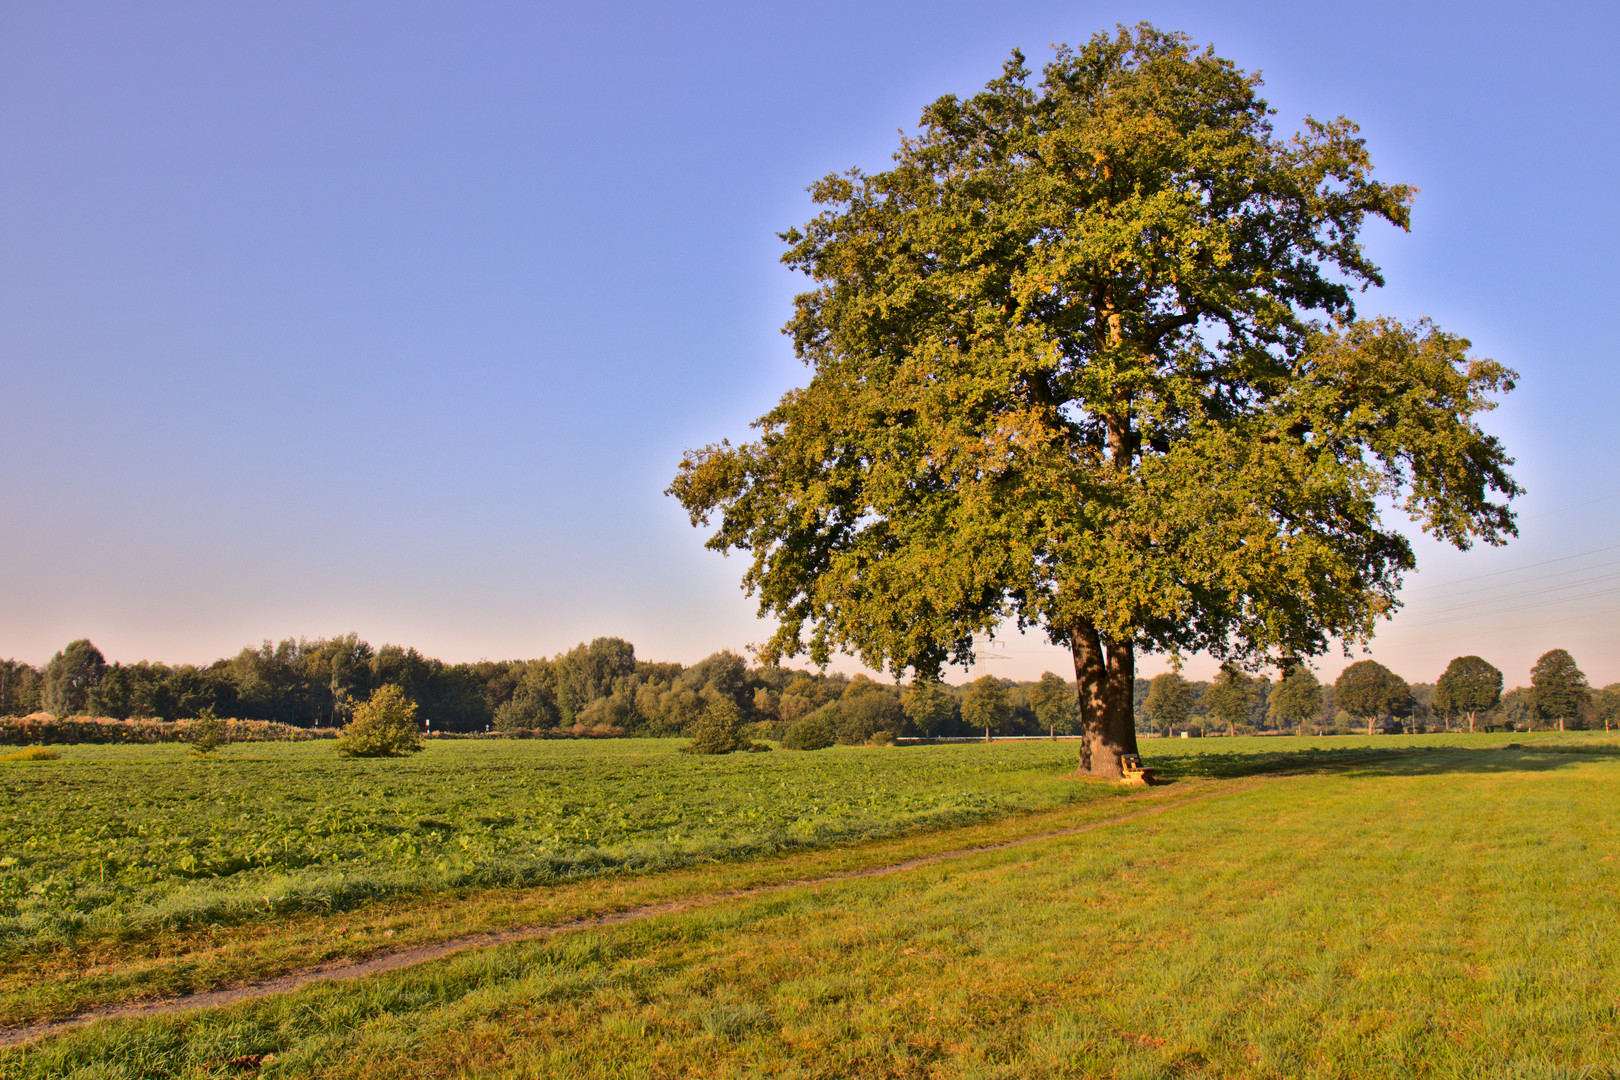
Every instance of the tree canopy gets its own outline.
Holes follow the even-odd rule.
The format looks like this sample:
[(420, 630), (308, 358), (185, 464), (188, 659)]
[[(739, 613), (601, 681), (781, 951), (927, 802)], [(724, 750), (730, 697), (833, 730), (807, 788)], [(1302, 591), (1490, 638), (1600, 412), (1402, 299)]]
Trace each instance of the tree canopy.
[(1005, 685), (996, 676), (986, 675), (973, 681), (966, 691), (961, 706), (962, 719), (976, 730), (985, 730), (995, 734), (1004, 727), (1011, 715), (1011, 708)]
[(1227, 726), (1228, 734), (1235, 734), (1239, 725), (1247, 725), (1254, 688), (1253, 679), (1232, 663), (1223, 664), (1211, 686), (1204, 696), (1206, 711)]
[(1313, 671), (1303, 663), (1296, 662), (1284, 665), (1281, 679), (1269, 697), (1268, 708), (1270, 717), (1280, 727), (1285, 725), (1303, 728), (1304, 724), (1319, 715), (1322, 709), (1322, 686)]
[(1436, 684), (1434, 708), (1443, 715), (1449, 717), (1461, 714), (1468, 718), (1470, 731), (1474, 730), (1478, 714), (1494, 709), (1501, 699), (1503, 680), (1502, 672), (1481, 657), (1470, 655), (1452, 659)]
[(1073, 686), (1058, 675), (1049, 671), (1043, 673), (1040, 680), (1030, 689), (1029, 698), (1038, 724), (1055, 733), (1071, 734), (1076, 716), (1076, 695)]
[(1375, 719), (1393, 715), (1408, 708), (1411, 701), (1410, 689), (1405, 680), (1374, 660), (1364, 660), (1347, 666), (1334, 683), (1334, 702), (1337, 707), (1366, 720), (1370, 729)]
[(1173, 728), (1186, 724), (1191, 713), (1191, 689), (1186, 679), (1177, 670), (1155, 676), (1150, 684), (1145, 706), (1146, 712), (1151, 722), (1167, 735)]
[(1567, 650), (1555, 649), (1542, 654), (1531, 671), (1532, 706), (1534, 713), (1543, 720), (1558, 722), (1561, 730), (1566, 721), (1579, 715), (1590, 699), (1590, 691), (1587, 679)]
[(53, 656), (44, 669), (40, 695), (44, 708), (58, 717), (64, 717), (85, 712), (93, 694), (107, 670), (107, 664), (102, 653), (87, 639), (77, 639)]
[(1355, 321), (1354, 291), (1383, 280), (1358, 240), (1369, 215), (1406, 229), (1413, 189), (1379, 182), (1350, 120), (1314, 121), (1290, 139), (1275, 136), (1257, 78), (1178, 34), (1144, 25), (1057, 51), (1037, 84), (1018, 52), (979, 95), (935, 100), (885, 172), (828, 175), (810, 189), (825, 211), (785, 234), (787, 264), (814, 279), (785, 329), (814, 375), (758, 421), (759, 441), (689, 451), (671, 488), (699, 525), (722, 515), (708, 545), (754, 553), (743, 582), (778, 625), (761, 656), (857, 652), (871, 667), (928, 671), (972, 660), (974, 637), (1010, 619), (1072, 649), (1089, 770), (1117, 776), (1119, 755), (1135, 749), (1130, 699), (1137, 651), (1208, 651), (1221, 658), (1317, 655), (1334, 639), (1365, 641), (1414, 559), (1408, 540), (1379, 519), (1386, 498), (1448, 542), (1500, 542), (1512, 533), (1510, 459), (1474, 420), (1515, 377), (1502, 364), (1469, 355), (1469, 342), (1425, 322)]

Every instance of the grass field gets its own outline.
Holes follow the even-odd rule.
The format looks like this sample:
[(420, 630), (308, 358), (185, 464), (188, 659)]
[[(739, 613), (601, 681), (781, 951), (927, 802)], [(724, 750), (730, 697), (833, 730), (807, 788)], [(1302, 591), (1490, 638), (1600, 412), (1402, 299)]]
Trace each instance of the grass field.
[[(9, 1021), (276, 969), (271, 938), (325, 945), (386, 924), (425, 939), (520, 916), (538, 920), (762, 881), (783, 881), (1113, 818), (1160, 799), (1164, 812), (1074, 837), (988, 852), (879, 879), (830, 883), (559, 938), (486, 949), (407, 971), (186, 1016), (108, 1023), (0, 1055), (0, 1071), (21, 1076), (393, 1075), (1216, 1076), (1620, 1076), (1620, 754), (1599, 736), (1213, 740), (1145, 746), (1178, 782), (1143, 794), (1062, 779), (1066, 756), (1049, 743), (735, 757), (710, 779), (712, 795), (815, 765), (840, 790), (844, 845), (545, 888), (465, 891), (454, 905), (400, 896), (349, 913), (289, 912), (237, 927), (169, 928), (154, 946), (95, 945), (106, 972), (124, 965), (129, 979), (103, 978), (72, 936), (6, 972)], [(869, 833), (952, 820), (905, 800), (929, 789), (987, 799), (961, 804), (982, 823), (849, 843), (860, 805)], [(693, 761), (652, 750), (644, 767), (691, 777)], [(57, 760), (10, 767), (71, 775), (76, 747)], [(870, 791), (893, 787), (889, 821)], [(863, 804), (848, 778), (865, 775), (872, 786)], [(431, 770), (430, 757), (391, 768)]]
[(59, 760), (16, 763), (0, 772), (0, 869), (0, 952), (93, 936), (264, 918), (301, 910), (337, 910), (386, 896), (491, 886), (547, 884), (605, 872), (644, 871), (976, 820), (1105, 794), (1065, 780), (1072, 749), (1052, 743), (692, 757), (674, 739), (577, 742), (442, 742), (409, 759), (340, 759), (326, 743), (269, 743), (233, 747), (223, 757), (198, 760), (180, 746), (77, 746), (61, 750)]

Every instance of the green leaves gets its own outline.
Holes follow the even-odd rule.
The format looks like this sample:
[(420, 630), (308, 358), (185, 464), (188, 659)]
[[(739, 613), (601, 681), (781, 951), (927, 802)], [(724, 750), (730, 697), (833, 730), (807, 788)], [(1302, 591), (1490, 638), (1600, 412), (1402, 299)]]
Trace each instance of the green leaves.
[(354, 709), (353, 717), (340, 734), (336, 744), (338, 752), (345, 757), (390, 757), (419, 751), (421, 747), (416, 705), (407, 698), (399, 685), (387, 684), (374, 691), (367, 701)]
[(1012, 619), (1061, 643), (1093, 640), (1116, 650), (1209, 651), (1220, 657), (1307, 656), (1369, 635), (1414, 559), (1406, 539), (1379, 521), (1379, 501), (1390, 498), (1445, 541), (1500, 543), (1513, 534), (1511, 459), (1474, 420), (1516, 376), (1428, 322), (1355, 321), (1353, 291), (1383, 281), (1357, 240), (1369, 215), (1406, 228), (1413, 188), (1376, 181), (1360, 132), (1349, 120), (1313, 121), (1289, 140), (1274, 137), (1257, 78), (1177, 35), (1144, 25), (1058, 52), (1035, 86), (1020, 54), (977, 96), (936, 100), (885, 173), (828, 176), (811, 189), (823, 212), (784, 236), (787, 264), (814, 279), (785, 328), (813, 377), (758, 421), (759, 440), (689, 452), (671, 488), (699, 525), (720, 516), (709, 546), (753, 553), (743, 584), (779, 626), (760, 656), (856, 652), (871, 666), (928, 673), (972, 658), (972, 637)]

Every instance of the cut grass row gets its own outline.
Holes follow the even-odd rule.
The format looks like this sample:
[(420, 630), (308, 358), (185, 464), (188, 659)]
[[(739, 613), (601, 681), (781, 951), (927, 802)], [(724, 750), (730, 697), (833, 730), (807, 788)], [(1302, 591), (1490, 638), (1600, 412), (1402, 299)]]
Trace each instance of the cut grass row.
[(1117, 828), (912, 870), (890, 878), (826, 885), (566, 938), (495, 948), (356, 984), (326, 986), (218, 1012), (103, 1026), (0, 1058), (17, 1075), (137, 1076), (274, 1075), (1311, 1076), (1613, 1076), (1620, 1055), (1619, 823), (1620, 759), (1600, 754), (1551, 754), (1547, 748), (1364, 760), (1358, 768), (1264, 784)]

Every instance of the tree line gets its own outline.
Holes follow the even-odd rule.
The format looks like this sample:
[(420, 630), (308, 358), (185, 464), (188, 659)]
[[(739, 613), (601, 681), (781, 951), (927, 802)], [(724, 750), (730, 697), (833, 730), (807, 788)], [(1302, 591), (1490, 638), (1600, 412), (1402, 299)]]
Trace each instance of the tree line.
[[(353, 633), (337, 637), (266, 642), (205, 666), (109, 663), (89, 640), (73, 641), (38, 669), (18, 660), (0, 660), (0, 717), (44, 711), (53, 715), (175, 720), (213, 715), (307, 727), (340, 727), (377, 688), (396, 685), (414, 704), (427, 729), (447, 732), (499, 731), (519, 736), (672, 736), (688, 734), (719, 707), (768, 734), (811, 746), (888, 737), (1067, 734), (1080, 731), (1075, 683), (1048, 672), (1032, 683), (983, 676), (963, 686), (921, 679), (904, 688), (869, 678), (749, 663), (726, 649), (692, 665), (641, 660), (627, 640), (605, 636), (549, 658), (449, 664), (398, 644), (374, 648)], [(1576, 728), (1620, 725), (1620, 683), (1594, 691), (1566, 649), (1544, 654), (1532, 670), (1530, 686), (1503, 691), (1502, 672), (1478, 656), (1458, 657), (1434, 683), (1409, 683), (1374, 660), (1353, 663), (1331, 684), (1322, 684), (1304, 664), (1287, 665), (1275, 681), (1228, 664), (1211, 680), (1186, 680), (1178, 670), (1133, 682), (1136, 729), (1146, 733), (1350, 732), (1360, 730), (1554, 726)]]
[(879, 737), (1068, 732), (1075, 726), (1074, 685), (1049, 673), (1036, 683), (1020, 683), (986, 676), (965, 687), (929, 681), (903, 688), (869, 678), (748, 663), (736, 653), (724, 649), (692, 665), (638, 659), (630, 641), (605, 636), (549, 658), (449, 664), (398, 644), (374, 648), (353, 633), (339, 637), (270, 641), (209, 664), (110, 663), (89, 639), (74, 640), (39, 669), (18, 660), (0, 660), (0, 716), (22, 716), (43, 710), (57, 717), (181, 720), (212, 716), (271, 721), (299, 727), (340, 727), (379, 688), (396, 685), (412, 703), (427, 730), (449, 732), (500, 731), (519, 736), (672, 736), (686, 734), (717, 710), (765, 728), (761, 734), (780, 735), (797, 722), (813, 741), (863, 742)]
[(1620, 723), (1620, 683), (1595, 691), (1567, 649), (1553, 649), (1542, 655), (1530, 671), (1530, 684), (1503, 692), (1503, 673), (1483, 658), (1473, 655), (1454, 658), (1434, 683), (1411, 684), (1377, 661), (1365, 660), (1348, 666), (1332, 684), (1322, 684), (1303, 663), (1285, 664), (1276, 682), (1227, 663), (1212, 681), (1189, 682), (1176, 670), (1137, 683), (1136, 700), (1139, 730), (1165, 735), (1186, 730), (1235, 734), (1263, 731), (1329, 733), (1401, 729), (1408, 731), (1556, 727), (1560, 729), (1612, 728)]

